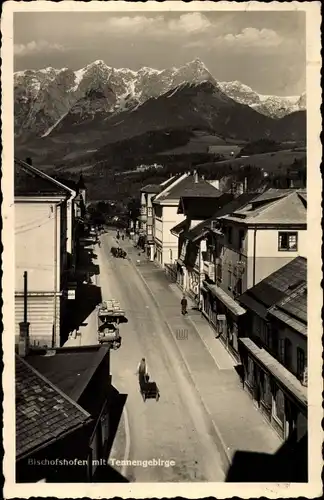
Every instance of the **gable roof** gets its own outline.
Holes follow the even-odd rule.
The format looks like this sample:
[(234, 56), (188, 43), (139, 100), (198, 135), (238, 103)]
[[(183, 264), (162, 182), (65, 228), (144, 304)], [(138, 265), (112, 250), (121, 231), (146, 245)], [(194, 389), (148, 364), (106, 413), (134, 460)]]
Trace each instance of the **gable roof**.
[(16, 459), (20, 459), (51, 443), (54, 440), (59, 439), (68, 433), (72, 432), (92, 421), (90, 414), (82, 408), (25, 361), (16, 354), (15, 378), (16, 392)]
[(44, 355), (40, 352), (28, 356), (28, 363), (35, 368), (66, 394), (75, 401), (79, 401), (89, 382), (107, 353), (108, 348), (105, 346), (95, 345), (96, 346), (72, 347), (65, 347), (54, 350), (54, 355), (49, 356)]
[(295, 323), (293, 327), (306, 335), (307, 329), (307, 260), (303, 257), (297, 257), (276, 271), (236, 299), (239, 302), (245, 307), (253, 311), (258, 315), (265, 318), (270, 311), (272, 315), (280, 315), (280, 310), (283, 314), (278, 319), (284, 320), (283, 315), (292, 317), (293, 315), (299, 323), (303, 323), (304, 326), (300, 325), (295, 328)]
[(297, 190), (278, 190), (270, 189), (261, 195), (257, 196), (244, 206), (228, 215), (224, 216), (225, 219), (251, 224), (307, 224), (307, 206), (305, 203), (305, 199), (301, 197)]
[(63, 195), (67, 196), (76, 195), (75, 191), (31, 165), (19, 159), (15, 158), (14, 161), (14, 196), (54, 196)]
[(169, 201), (173, 200), (178, 201), (182, 197), (214, 197), (221, 196), (222, 193), (208, 182), (200, 178), (196, 183), (194, 175), (185, 174), (177, 179), (170, 185), (165, 189), (155, 198), (154, 203), (163, 203), (163, 201)]

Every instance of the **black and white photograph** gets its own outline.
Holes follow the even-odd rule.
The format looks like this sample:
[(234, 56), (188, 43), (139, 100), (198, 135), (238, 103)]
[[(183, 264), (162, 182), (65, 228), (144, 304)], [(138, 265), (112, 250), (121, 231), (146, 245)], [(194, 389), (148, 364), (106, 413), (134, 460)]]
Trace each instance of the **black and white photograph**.
[(38, 496), (139, 497), (270, 497), (321, 496), (321, 320), (320, 137), (320, 3), (204, 2), (32, 2), (5, 2), (2, 23), (2, 143), (4, 350), (6, 498)]

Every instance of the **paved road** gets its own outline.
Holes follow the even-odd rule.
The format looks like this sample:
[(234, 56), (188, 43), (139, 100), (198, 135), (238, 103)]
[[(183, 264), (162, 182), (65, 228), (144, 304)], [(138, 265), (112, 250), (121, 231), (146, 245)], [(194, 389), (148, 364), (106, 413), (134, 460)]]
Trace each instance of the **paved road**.
[[(221, 455), (217, 446), (217, 440), (214, 428), (197, 391), (191, 382), (189, 374), (168, 326), (156, 303), (130, 261), (121, 259), (115, 259), (110, 256), (110, 248), (117, 245), (111, 233), (102, 236), (102, 245), (98, 252), (98, 263), (100, 267), (100, 283), (103, 298), (117, 298), (126, 310), (129, 323), (120, 326), (123, 342), (121, 348), (111, 353), (111, 370), (114, 385), (120, 392), (128, 394), (126, 405), (126, 430), (130, 448), (124, 457), (124, 452), (117, 458), (141, 461), (150, 460), (173, 460), (175, 465), (168, 467), (155, 467), (129, 466), (125, 474), (129, 480), (139, 482), (224, 481), (224, 476)], [(160, 401), (148, 400), (144, 403), (139, 393), (137, 378), (135, 374), (138, 363), (143, 356), (147, 359), (151, 378), (157, 382), (161, 395)]]

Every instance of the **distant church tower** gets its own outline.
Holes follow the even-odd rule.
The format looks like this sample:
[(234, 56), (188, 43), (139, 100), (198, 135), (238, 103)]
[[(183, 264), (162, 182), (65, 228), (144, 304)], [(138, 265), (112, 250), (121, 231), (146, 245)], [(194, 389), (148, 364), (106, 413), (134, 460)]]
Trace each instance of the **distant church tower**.
[(78, 192), (82, 197), (84, 204), (86, 203), (86, 188), (82, 173), (81, 172), (80, 177), (77, 186)]

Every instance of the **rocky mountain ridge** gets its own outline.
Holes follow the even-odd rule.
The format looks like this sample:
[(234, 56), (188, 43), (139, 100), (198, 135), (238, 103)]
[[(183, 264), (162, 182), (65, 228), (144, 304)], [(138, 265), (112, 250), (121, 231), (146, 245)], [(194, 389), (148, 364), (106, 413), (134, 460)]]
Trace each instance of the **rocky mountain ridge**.
[(101, 60), (96, 61), (77, 71), (66, 68), (60, 69), (48, 68), (40, 70), (27, 70), (14, 73), (15, 134), (19, 137), (29, 135), (45, 136), (51, 134), (67, 115), (73, 115), (77, 124), (80, 120), (91, 121), (98, 115), (109, 117), (121, 114), (128, 110), (133, 110), (152, 98), (157, 98), (186, 84), (199, 84), (203, 82), (210, 82), (223, 93), (240, 104), (244, 104), (267, 116), (279, 118), (306, 107), (306, 96), (287, 98), (272, 96), (261, 96), (247, 86), (238, 82), (217, 82), (200, 59), (196, 59), (180, 67), (161, 70), (145, 67), (137, 71), (124, 68), (117, 69), (108, 66)]

